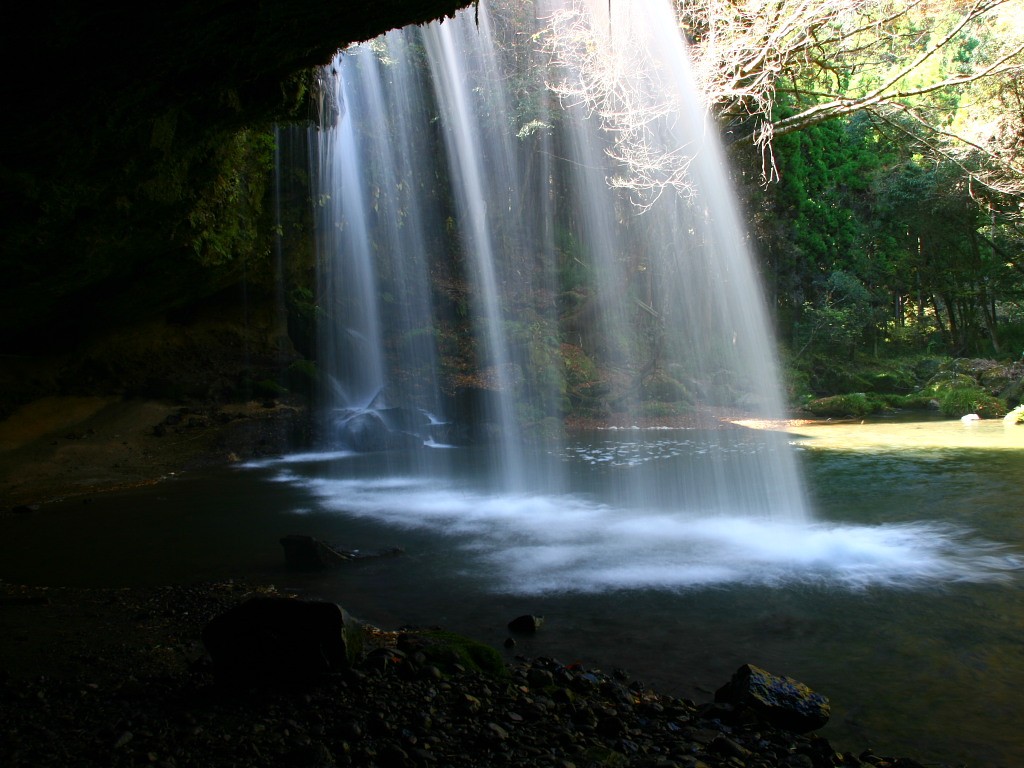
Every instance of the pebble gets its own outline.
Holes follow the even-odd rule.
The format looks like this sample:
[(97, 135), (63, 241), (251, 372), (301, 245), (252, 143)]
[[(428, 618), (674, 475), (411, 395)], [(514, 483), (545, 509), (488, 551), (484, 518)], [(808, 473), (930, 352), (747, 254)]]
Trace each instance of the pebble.
[(74, 765), (84, 768), (125, 768), (146, 765), (267, 768), (279, 766), (409, 768), (489, 768), (493, 766), (541, 766), (561, 768), (854, 768), (865, 764), (898, 768), (921, 768), (911, 759), (840, 753), (819, 736), (792, 734), (763, 722), (749, 712), (709, 706), (663, 695), (629, 680), (625, 674), (564, 664), (555, 659), (516, 657), (502, 677), (475, 671), (462, 662), (427, 660), (418, 652), (369, 655), (365, 665), (296, 689), (222, 690), (215, 686), (210, 666), (201, 660), (171, 675), (161, 666), (125, 669), (121, 684), (111, 675), (84, 697), (82, 689), (96, 674), (95, 664), (79, 666), (80, 679), (52, 677), (26, 680), (0, 676), (0, 764), (7, 768)]

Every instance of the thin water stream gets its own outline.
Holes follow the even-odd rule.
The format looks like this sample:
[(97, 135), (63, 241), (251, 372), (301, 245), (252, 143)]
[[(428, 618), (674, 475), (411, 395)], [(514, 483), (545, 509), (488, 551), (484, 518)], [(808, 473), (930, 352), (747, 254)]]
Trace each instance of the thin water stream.
[[(73, 500), (30, 517), (0, 519), (0, 578), (23, 583), (119, 586), (247, 576), (340, 602), (357, 615), (383, 626), (440, 624), (501, 646), (507, 620), (527, 611), (547, 617), (539, 635), (520, 641), (515, 652), (626, 670), (664, 691), (704, 701), (742, 663), (751, 662), (803, 680), (831, 697), (835, 711), (823, 734), (840, 747), (980, 766), (1024, 765), (1019, 719), (1024, 707), (1024, 522), (1018, 482), (1024, 470), (1024, 430), (989, 421), (967, 427), (956, 421), (798, 426), (789, 435), (753, 430), (730, 431), (724, 443), (696, 430), (602, 431), (578, 436), (548, 460), (564, 463), (572, 487), (563, 493), (512, 494), (489, 486), (481, 452), (445, 450), (444, 462), (460, 471), (430, 480), (429, 460), (400, 455), (308, 454), (216, 473), (182, 477), (149, 489), (98, 496), (87, 506)], [(757, 451), (778, 449), (781, 442), (795, 442), (819, 521), (802, 525), (692, 515), (685, 505), (702, 505), (701, 483), (724, 462), (740, 469)], [(405, 555), (357, 562), (323, 575), (288, 574), (277, 538), (288, 533), (309, 533), (353, 550), (404, 546)], [(675, 477), (689, 500), (678, 506), (615, 494), (621, 472), (660, 479)]]

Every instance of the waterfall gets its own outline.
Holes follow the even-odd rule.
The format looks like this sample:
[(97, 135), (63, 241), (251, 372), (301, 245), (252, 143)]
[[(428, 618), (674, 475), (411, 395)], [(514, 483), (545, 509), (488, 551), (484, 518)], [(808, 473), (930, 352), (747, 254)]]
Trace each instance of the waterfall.
[[(647, 115), (634, 137), (599, 118), (593, 102), (557, 100), (543, 85), (581, 77), (573, 60), (556, 64), (533, 43), (567, 7), (552, 0), (493, 10), (486, 3), (443, 22), (399, 31), (342, 52), (325, 72), (325, 108), (316, 153), (321, 324), (319, 361), (332, 383), (323, 397), (332, 439), (365, 450), (447, 444), (478, 447), (505, 494), (556, 493), (568, 483), (563, 465), (586, 454), (554, 439), (567, 404), (632, 430), (606, 434), (619, 459), (629, 452), (645, 471), (602, 476), (612, 502), (636, 509), (681, 509), (698, 514), (803, 521), (808, 517), (798, 468), (786, 440), (747, 445), (726, 414), (778, 420), (785, 413), (769, 320), (718, 138), (692, 82), (684, 43), (668, 0), (571, 6), (591, 48), (610, 68), (629, 107)], [(662, 435), (644, 426), (671, 424), (696, 413), (728, 426), (701, 440), (702, 464), (687, 470), (661, 468)], [(622, 140), (672, 162), (685, 157), (685, 184), (630, 188)], [(365, 439), (368, 417), (389, 437)]]

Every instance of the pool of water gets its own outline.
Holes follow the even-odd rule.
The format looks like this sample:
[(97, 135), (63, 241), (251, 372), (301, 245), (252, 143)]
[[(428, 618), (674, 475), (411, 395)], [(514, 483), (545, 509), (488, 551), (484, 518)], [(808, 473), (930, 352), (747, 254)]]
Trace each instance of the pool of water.
[[(183, 477), (146, 490), (97, 496), (87, 506), (73, 501), (33, 516), (0, 520), (0, 577), (11, 581), (114, 586), (245, 576), (339, 601), (357, 615), (384, 626), (440, 624), (501, 646), (507, 621), (523, 612), (546, 616), (542, 630), (513, 651), (624, 669), (665, 692), (706, 701), (740, 664), (750, 662), (802, 680), (833, 699), (833, 719), (822, 732), (838, 747), (977, 766), (1024, 765), (1024, 739), (1018, 731), (1024, 701), (1024, 525), (1018, 485), (1024, 469), (1024, 428), (1004, 428), (1001, 423), (928, 422), (795, 426), (786, 431), (735, 430), (724, 436), (690, 429), (585, 433), (539, 456), (532, 488), (501, 489), (484, 454), (445, 448), (415, 456), (295, 455), (214, 473)], [(787, 509), (754, 520), (744, 512), (752, 502), (746, 481), (762, 453), (795, 450), (806, 477), (813, 516), (807, 520)], [(286, 572), (278, 539), (288, 533), (310, 534), (349, 549), (405, 548), (401, 557), (363, 560), (325, 574), (297, 575)]]

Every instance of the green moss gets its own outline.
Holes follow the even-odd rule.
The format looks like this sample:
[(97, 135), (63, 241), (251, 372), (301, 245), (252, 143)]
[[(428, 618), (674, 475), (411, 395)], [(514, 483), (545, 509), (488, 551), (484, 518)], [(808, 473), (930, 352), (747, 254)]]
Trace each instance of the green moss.
[(997, 397), (993, 396), (977, 385), (942, 388), (937, 394), (941, 413), (946, 416), (957, 417), (973, 413), (985, 418), (993, 418), (1003, 415), (1007, 410), (1004, 402)]
[(864, 416), (880, 410), (879, 403), (869, 397), (864, 393), (849, 393), (851, 394), (835, 395), (813, 400), (804, 407), (816, 416), (827, 417), (851, 417)]
[(934, 397), (928, 394), (916, 393), (917, 394), (891, 396), (887, 399), (891, 406), (898, 409), (915, 410), (927, 410), (933, 407), (935, 401)]
[(284, 373), (285, 385), (289, 391), (302, 394), (310, 397), (314, 391), (318, 375), (318, 369), (313, 361), (301, 359), (290, 364)]
[(441, 630), (416, 630), (403, 635), (403, 642), (416, 648), (424, 654), (429, 662), (444, 670), (454, 664), (458, 664), (466, 669), (479, 672), (500, 678), (509, 677), (509, 672), (502, 656), (495, 648), (455, 633)]
[(647, 378), (643, 383), (642, 393), (645, 400), (668, 404), (669, 403), (687, 402), (693, 401), (686, 389), (680, 382), (663, 372), (658, 372)]
[(941, 413), (946, 416), (957, 417), (973, 413), (985, 418), (991, 418), (1003, 415), (1007, 410), (1006, 403), (981, 387), (973, 376), (953, 371), (943, 371), (933, 377), (923, 392), (938, 401)]

